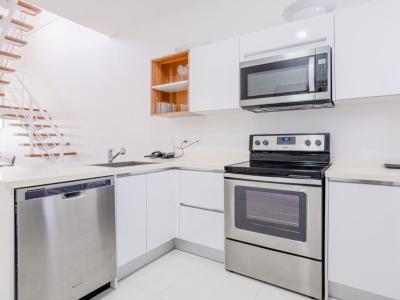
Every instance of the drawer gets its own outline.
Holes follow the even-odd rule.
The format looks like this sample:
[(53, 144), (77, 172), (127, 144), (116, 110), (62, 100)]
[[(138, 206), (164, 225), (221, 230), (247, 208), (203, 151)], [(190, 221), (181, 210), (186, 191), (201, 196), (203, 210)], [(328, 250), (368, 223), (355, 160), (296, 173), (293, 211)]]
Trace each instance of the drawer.
[(219, 250), (224, 250), (224, 215), (223, 213), (188, 207), (181, 205), (180, 208), (180, 239)]
[(224, 179), (222, 173), (187, 171), (180, 171), (179, 200), (180, 203), (210, 209), (224, 210)]
[(179, 199), (180, 203), (181, 203), (208, 209), (213, 209), (224, 210), (224, 190), (209, 190), (197, 188), (187, 187), (180, 187)]
[(198, 189), (213, 190), (219, 190), (223, 191), (224, 187), (224, 180), (223, 173), (210, 172), (192, 171), (179, 171), (179, 178), (180, 186), (182, 187)]

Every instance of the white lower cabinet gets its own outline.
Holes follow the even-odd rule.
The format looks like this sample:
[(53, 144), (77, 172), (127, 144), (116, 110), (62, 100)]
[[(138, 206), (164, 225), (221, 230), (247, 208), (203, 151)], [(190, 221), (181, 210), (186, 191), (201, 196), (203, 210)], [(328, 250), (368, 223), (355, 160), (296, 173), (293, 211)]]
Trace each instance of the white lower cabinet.
[(224, 250), (224, 224), (223, 201), (223, 173), (184, 171), (171, 170), (139, 175), (130, 175), (117, 178), (116, 183), (117, 252), (118, 266), (120, 267), (170, 241), (176, 237), (191, 242), (219, 250)]
[(224, 250), (224, 213), (209, 211), (180, 205), (180, 239), (219, 250)]
[(117, 178), (116, 183), (116, 211), (117, 245), (117, 261), (119, 267), (146, 253), (146, 204), (147, 200), (146, 195), (146, 175), (138, 175), (136, 176), (132, 176)]
[(222, 173), (193, 171), (179, 171), (179, 189), (177, 205), (179, 206), (179, 238), (191, 242), (219, 250), (224, 250), (224, 182)]
[(158, 247), (174, 238), (173, 230), (174, 222), (174, 183), (173, 171), (158, 172), (140, 175), (135, 175), (117, 178), (116, 185), (117, 253), (119, 267)]
[(224, 210), (224, 178), (222, 173), (193, 171), (179, 171), (179, 199), (181, 203), (206, 208)]
[(329, 281), (393, 299), (400, 299), (400, 287), (399, 283), (400, 273), (400, 220), (399, 216), (400, 208), (400, 187), (336, 182), (330, 182), (328, 187), (329, 191), (329, 234), (328, 277)]
[(147, 175), (147, 251), (150, 251), (158, 247), (174, 238), (174, 182), (173, 171), (166, 171), (164, 172), (153, 173)]

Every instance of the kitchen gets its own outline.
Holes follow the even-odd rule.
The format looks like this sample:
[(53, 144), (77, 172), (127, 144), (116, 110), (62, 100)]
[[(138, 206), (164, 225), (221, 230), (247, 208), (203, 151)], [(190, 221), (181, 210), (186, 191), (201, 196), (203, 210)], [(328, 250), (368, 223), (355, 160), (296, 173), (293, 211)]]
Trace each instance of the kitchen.
[[(16, 153), (15, 167), (1, 169), (2, 200), (1, 219), (2, 242), (0, 279), (5, 283), (0, 290), (1, 299), (14, 299), (14, 189), (103, 177), (114, 176), (117, 195), (117, 241), (124, 234), (136, 238), (122, 241), (123, 247), (117, 245), (118, 274), (123, 277), (139, 267), (135, 258), (148, 252), (146, 264), (158, 256), (151, 252), (164, 245), (164, 252), (176, 248), (221, 262), (224, 258), (224, 166), (249, 161), (249, 136), (253, 134), (293, 137), (293, 133), (330, 133), (330, 160), (333, 164), (326, 173), (326, 198), (329, 204), (327, 276), (331, 296), (340, 299), (399, 299), (396, 283), (398, 264), (396, 235), (388, 234), (386, 227), (400, 228), (394, 214), (399, 205), (396, 201), (398, 171), (383, 168), (384, 163), (398, 162), (398, 69), (398, 43), (393, 37), (397, 32), (396, 1), (375, 1), (349, 4), (338, 1), (336, 12), (285, 24), (281, 13), (295, 1), (272, 2), (252, 1), (253, 7), (243, 0), (232, 6), (225, 1), (197, 3), (193, 6), (181, 7), (182, 3), (173, 2), (171, 15), (158, 16), (159, 21), (148, 22), (118, 18), (118, 14), (132, 14), (118, 10), (100, 11), (91, 18), (79, 14), (72, 6), (61, 2), (31, 1), (36, 5), (94, 29), (98, 32), (46, 12), (42, 29), (26, 37), (29, 44), (24, 48), (22, 69), (27, 70), (29, 90), (52, 115), (68, 138), (70, 151), (78, 154), (54, 165), (43, 159), (27, 158), (20, 148), (13, 149), (14, 141), (8, 128), (3, 128), (1, 152), (11, 159)], [(244, 53), (259, 53), (267, 49), (292, 48), (299, 38), (306, 48), (317, 48), (317, 43), (328, 43), (332, 49), (332, 88), (334, 108), (284, 111), (256, 114), (240, 109), (240, 63), (246, 60)], [(192, 41), (205, 41), (190, 50), (189, 81), (189, 116), (178, 118), (157, 116), (157, 107), (152, 105), (152, 77), (151, 62), (172, 55), (178, 46)], [(88, 166), (106, 162), (108, 149), (114, 148), (114, 155), (123, 146), (127, 154), (116, 158), (115, 162), (132, 161), (159, 162), (155, 164), (117, 168)], [(156, 150), (181, 154), (180, 147), (198, 142), (184, 150), (184, 157), (164, 162), (149, 160), (142, 157)], [(140, 220), (141, 228), (129, 222), (133, 218)], [(133, 203), (128, 199), (133, 193), (140, 201)], [(99, 62), (103, 62), (106, 72), (99, 72)], [(160, 30), (159, 23), (168, 23), (170, 27)], [(117, 192), (135, 186), (135, 192)], [(124, 201), (118, 200), (118, 195), (127, 195)], [(183, 32), (181, 24), (186, 22), (188, 27)], [(201, 213), (196, 207), (209, 209)], [(268, 19), (263, 8), (269, 8)], [(210, 19), (206, 25), (200, 20)], [(226, 11), (224, 19), (219, 13)], [(98, 16), (108, 16), (107, 20)]]

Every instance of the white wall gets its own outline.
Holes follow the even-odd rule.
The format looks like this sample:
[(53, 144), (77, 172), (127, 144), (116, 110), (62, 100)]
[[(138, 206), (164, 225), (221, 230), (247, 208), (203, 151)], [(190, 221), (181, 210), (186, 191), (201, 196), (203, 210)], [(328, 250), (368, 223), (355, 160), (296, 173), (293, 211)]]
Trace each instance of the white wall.
[(30, 46), (26, 48), (26, 69), (30, 74), (28, 83), (36, 97), (54, 116), (70, 137), (74, 149), (78, 150), (80, 162), (104, 160), (107, 148), (126, 146), (128, 153), (125, 159), (141, 157), (153, 149), (169, 150), (173, 141), (177, 142), (183, 139), (200, 139), (200, 143), (188, 151), (188, 156), (203, 153), (247, 153), (248, 135), (252, 133), (321, 132), (332, 132), (334, 156), (381, 157), (396, 157), (400, 152), (400, 140), (396, 131), (400, 123), (397, 113), (400, 109), (400, 103), (389, 103), (347, 104), (332, 109), (273, 113), (257, 115), (243, 111), (212, 113), (204, 117), (177, 119), (165, 119), (149, 116), (150, 103), (150, 59), (173, 51), (174, 47), (192, 41), (205, 40), (212, 41), (282, 23), (281, 15), (268, 13), (283, 8), (289, 1), (274, 1), (276, 6), (272, 11), (271, 2), (251, 1), (238, 0), (235, 5), (230, 5), (231, 1), (219, 0), (212, 5), (208, 3), (181, 10), (133, 29), (113, 38), (102, 35), (64, 19), (59, 19), (29, 37)]

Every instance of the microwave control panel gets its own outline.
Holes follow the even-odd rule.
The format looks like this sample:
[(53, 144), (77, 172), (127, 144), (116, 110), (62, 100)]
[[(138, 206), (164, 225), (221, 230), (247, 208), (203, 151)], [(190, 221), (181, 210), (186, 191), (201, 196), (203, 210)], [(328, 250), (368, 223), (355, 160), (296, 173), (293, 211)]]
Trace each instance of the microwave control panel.
[(328, 55), (327, 53), (323, 53), (321, 54), (317, 54), (316, 57), (316, 76), (316, 91), (319, 92), (324, 92), (328, 91), (328, 84), (329, 72)]

